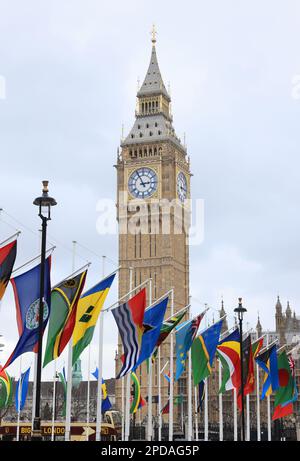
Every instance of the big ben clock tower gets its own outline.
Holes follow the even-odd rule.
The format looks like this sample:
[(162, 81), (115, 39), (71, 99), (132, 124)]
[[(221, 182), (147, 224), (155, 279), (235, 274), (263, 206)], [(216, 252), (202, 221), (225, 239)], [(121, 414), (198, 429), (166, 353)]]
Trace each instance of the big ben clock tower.
[[(154, 29), (152, 35), (152, 47), (150, 63), (144, 80), (138, 91), (134, 125), (126, 138), (122, 140), (117, 162), (117, 203), (119, 227), (119, 263), (121, 267), (119, 281), (119, 298), (130, 290), (130, 272), (133, 287), (151, 277), (153, 282), (152, 300), (157, 299), (174, 287), (174, 313), (189, 303), (189, 266), (188, 229), (183, 228), (182, 232), (174, 231), (176, 218), (175, 207), (170, 206), (170, 231), (162, 230), (163, 210), (162, 204), (178, 202), (183, 205), (190, 196), (190, 166), (185, 147), (175, 133), (171, 111), (171, 99), (162, 79), (156, 53), (156, 37)], [(128, 205), (127, 221), (131, 218), (130, 204), (143, 204), (144, 210), (146, 205), (147, 217), (142, 217), (144, 224), (139, 230), (132, 232), (120, 222), (120, 212), (124, 198)], [(145, 363), (136, 371), (141, 383), (141, 396), (147, 399), (147, 368)], [(157, 407), (155, 403), (157, 394), (158, 376), (157, 364), (153, 365), (153, 416), (157, 416)], [(186, 378), (185, 373), (174, 387), (174, 396), (179, 395), (186, 396)], [(161, 357), (167, 362), (170, 352), (170, 344), (167, 339), (161, 347)], [(121, 380), (116, 381), (116, 407), (121, 410)], [(166, 404), (168, 397), (168, 382), (162, 379), (162, 405)], [(119, 338), (118, 347), (118, 357), (122, 356), (122, 344)], [(121, 361), (116, 359), (116, 372), (121, 368)], [(154, 221), (150, 215), (150, 211), (158, 216)], [(147, 410), (145, 409), (139, 417), (142, 421)], [(166, 314), (170, 315), (169, 307)]]

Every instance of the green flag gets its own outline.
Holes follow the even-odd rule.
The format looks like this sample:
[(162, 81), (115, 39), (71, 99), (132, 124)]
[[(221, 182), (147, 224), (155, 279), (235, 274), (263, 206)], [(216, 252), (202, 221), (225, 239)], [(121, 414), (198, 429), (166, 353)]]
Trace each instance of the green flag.
[(217, 346), (219, 339), (222, 326), (222, 319), (220, 321), (214, 324), (206, 330), (194, 340), (191, 349), (192, 367), (194, 386), (196, 386), (203, 380), (211, 374), (213, 361), (215, 356)]
[(276, 392), (274, 406), (276, 407), (280, 404), (284, 404), (293, 400), (295, 389), (295, 382), (290, 368), (289, 361), (285, 350), (278, 355), (278, 366), (279, 384), (280, 386)]

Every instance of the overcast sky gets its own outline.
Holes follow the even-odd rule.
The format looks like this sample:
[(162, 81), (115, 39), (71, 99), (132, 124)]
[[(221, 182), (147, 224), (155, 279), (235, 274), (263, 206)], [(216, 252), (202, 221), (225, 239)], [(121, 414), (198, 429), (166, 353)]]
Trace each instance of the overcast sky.
[[(96, 233), (97, 203), (100, 198), (116, 198), (116, 175), (114, 167), (123, 123), (126, 135), (133, 124), (137, 79), (143, 80), (149, 63), (151, 50), (150, 29), (155, 22), (157, 30), (157, 51), (161, 72), (166, 85), (170, 82), (175, 130), (182, 139), (185, 131), (193, 175), (192, 196), (205, 201), (205, 238), (202, 245), (191, 247), (191, 295), (201, 303), (193, 302), (193, 313), (200, 311), (204, 302), (219, 310), (222, 294), (230, 322), (239, 296), (243, 296), (249, 326), (255, 326), (259, 310), (263, 328), (274, 329), (274, 306), (279, 293), (285, 309), (287, 299), (300, 315), (299, 258), (300, 96), (295, 83), (300, 77), (300, 5), (299, 1), (253, 0), (234, 0), (145, 1), (59, 0), (45, 1), (0, 0), (0, 150), (1, 159), (0, 205), (3, 209), (0, 225), (0, 240), (4, 240), (17, 228), (22, 230), (19, 242), (17, 266), (38, 253), (40, 221), (32, 201), (40, 192), (42, 179), (50, 179), (50, 193), (59, 201), (49, 225), (49, 242), (57, 245), (53, 258), (52, 280), (54, 284), (72, 271), (72, 239), (92, 251), (77, 246), (76, 266), (92, 261), (87, 286), (101, 278), (103, 253), (112, 259), (106, 263), (106, 272), (113, 270), (118, 258), (116, 236), (101, 236)], [(17, 341), (14, 300), (10, 286), (5, 296), (0, 315), (0, 331), (4, 336), (5, 347), (0, 359), (4, 363)], [(117, 331), (110, 313), (106, 318), (104, 378), (113, 376)], [(44, 373), (45, 378), (52, 377), (53, 367), (49, 364)], [(109, 296), (107, 304), (116, 300), (116, 285)], [(96, 360), (96, 336), (92, 350), (92, 368)], [(32, 354), (26, 354), (23, 365), (32, 362)], [(10, 371), (16, 374), (19, 366), (17, 361)], [(83, 367), (86, 377), (86, 352)], [(64, 356), (58, 366), (63, 366)]]

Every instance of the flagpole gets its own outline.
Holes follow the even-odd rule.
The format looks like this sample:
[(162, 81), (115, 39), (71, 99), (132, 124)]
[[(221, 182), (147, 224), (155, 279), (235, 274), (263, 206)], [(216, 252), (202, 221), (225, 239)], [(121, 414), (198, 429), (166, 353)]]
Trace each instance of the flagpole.
[(124, 376), (121, 380), (121, 397), (122, 415), (122, 441), (126, 440), (125, 439), (125, 380)]
[(15, 237), (18, 238), (18, 237), (21, 233), (21, 231), (18, 231), (11, 236), (4, 240), (5, 241), (0, 242), (0, 247), (7, 243)]
[(246, 440), (249, 441), (250, 441), (250, 396), (248, 393), (246, 396), (246, 420), (247, 424), (246, 435)]
[(21, 405), (22, 387), (22, 355), (20, 356), (19, 367), (19, 379), (18, 398), (17, 419), (17, 441), (21, 440), (20, 439), (20, 421)]
[[(68, 366), (67, 385), (66, 408), (66, 416), (65, 437), (65, 441), (70, 441), (71, 431), (71, 410), (72, 388), (72, 371), (73, 351), (72, 336), (69, 341), (68, 350)], [(72, 262), (72, 272), (76, 271), (75, 270), (76, 244), (78, 243), (75, 241), (73, 241)]]
[(86, 439), (88, 442), (89, 438), (89, 434), (90, 414), (90, 356), (91, 348), (89, 343), (88, 350), (88, 371), (87, 390), (87, 424)]
[(205, 386), (205, 401), (204, 399), (205, 406), (205, 410), (204, 417), (205, 415), (204, 434), (204, 440), (207, 441), (209, 440), (209, 436), (208, 419), (208, 378), (205, 378), (204, 384)]
[[(170, 337), (170, 386), (169, 407), (169, 441), (173, 441), (173, 402), (174, 388), (173, 390), (174, 382), (174, 335), (171, 334)], [(174, 314), (174, 287), (171, 292), (171, 318)]]
[[(130, 381), (131, 377), (129, 372), (126, 378), (125, 399), (125, 441), (129, 441), (130, 433)], [(133, 289), (133, 267), (129, 267), (129, 283), (130, 293)], [(148, 404), (149, 406), (149, 401)]]
[[(192, 441), (192, 386), (191, 375), (192, 371), (191, 360), (191, 352), (189, 349), (188, 354), (188, 441)], [(191, 310), (189, 306), (188, 316), (189, 320), (191, 317)]]
[[(259, 376), (259, 368), (257, 362), (256, 365), (256, 399), (257, 405), (256, 409), (257, 413), (257, 441), (261, 441), (261, 430), (260, 411), (260, 395)], [(257, 340), (258, 338), (258, 331), (257, 333)]]
[(54, 441), (55, 425), (55, 416), (56, 404), (55, 406), (56, 398), (56, 360), (54, 360), (54, 366), (53, 385), (53, 390), (52, 409), (52, 422), (51, 437), (51, 441)]
[[(152, 378), (153, 380), (152, 371), (152, 361), (151, 356), (148, 361), (149, 365), (148, 387), (148, 423), (147, 436), (147, 440), (150, 441), (152, 440)], [(149, 284), (149, 306), (153, 305), (152, 304), (152, 280), (150, 277)]]
[(161, 357), (160, 346), (158, 349), (158, 359), (157, 357), (158, 363), (158, 409), (158, 441), (161, 441), (162, 420), (161, 407)]
[[(270, 395), (268, 395), (267, 398), (267, 413), (268, 431), (268, 441), (271, 441), (271, 412), (270, 399)], [(269, 344), (269, 333), (267, 333), (267, 348)]]
[[(222, 393), (219, 393), (219, 441), (223, 441), (223, 404)], [(221, 388), (222, 382), (222, 369), (221, 362), (219, 359), (219, 389)]]
[[(25, 267), (31, 263), (35, 261), (41, 257), (41, 254), (39, 254), (39, 255), (29, 260), (17, 268), (12, 271), (12, 274), (14, 274), (21, 269)], [(56, 248), (56, 246), (53, 246), (46, 250), (46, 254), (50, 252), (52, 253)], [(41, 232), (41, 228), (39, 231)]]
[(195, 440), (197, 441), (199, 440), (198, 429), (198, 410), (197, 393), (197, 386), (194, 387), (194, 391), (195, 409)]
[[(98, 372), (97, 395), (97, 408), (96, 431), (96, 441), (101, 441), (101, 435), (102, 413), (102, 390), (103, 368), (103, 346), (104, 324), (104, 312), (101, 311), (99, 315), (99, 338), (98, 361)], [(104, 279), (105, 273), (105, 261), (106, 256), (104, 254), (102, 257), (102, 275)]]
[(238, 435), (237, 418), (237, 390), (235, 387), (233, 391), (234, 400), (233, 404), (234, 420), (234, 441), (238, 441)]

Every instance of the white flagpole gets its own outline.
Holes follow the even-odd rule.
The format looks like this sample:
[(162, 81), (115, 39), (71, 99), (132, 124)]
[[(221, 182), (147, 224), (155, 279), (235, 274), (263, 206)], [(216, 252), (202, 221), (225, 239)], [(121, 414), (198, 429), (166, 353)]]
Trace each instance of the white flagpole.
[(88, 371), (87, 390), (87, 424), (86, 439), (88, 442), (89, 438), (90, 420), (90, 356), (91, 348), (89, 343), (88, 350)]
[(195, 440), (197, 441), (199, 440), (198, 429), (198, 407), (197, 390), (197, 386), (194, 387), (194, 392), (195, 410)]
[(247, 424), (246, 435), (246, 441), (250, 441), (250, 396), (248, 393), (246, 396), (246, 420)]
[(19, 379), (18, 398), (17, 419), (17, 436), (16, 440), (19, 441), (20, 439), (20, 422), (21, 404), (22, 386), (21, 375), (22, 377), (22, 355), (20, 356), (19, 367)]
[[(174, 407), (173, 403), (174, 387), (173, 389), (174, 383), (174, 338), (173, 340), (174, 335), (172, 333), (170, 336), (170, 386), (169, 407), (169, 441), (173, 441), (173, 407)], [(171, 292), (171, 318), (174, 314), (174, 287)]]
[[(223, 402), (222, 395), (223, 394), (219, 393), (219, 441), (223, 441)], [(219, 359), (219, 390), (222, 384), (222, 369), (221, 362)]]
[(56, 397), (56, 360), (54, 360), (54, 366), (53, 385), (53, 390), (52, 409), (52, 422), (51, 437), (51, 441), (54, 441), (55, 427), (55, 415), (56, 407), (55, 409)]
[[(257, 362), (256, 365), (256, 392), (257, 408), (256, 407), (257, 414), (257, 441), (261, 441), (261, 430), (260, 411), (260, 394), (259, 375), (259, 368)], [(258, 338), (258, 332), (257, 334), (257, 340)]]
[[(69, 342), (68, 349), (68, 364), (67, 385), (66, 408), (66, 416), (65, 437), (65, 441), (70, 441), (71, 437), (71, 411), (72, 389), (72, 372), (73, 350), (72, 337)], [(75, 270), (75, 266), (76, 246), (77, 242), (73, 241), (73, 247), (72, 268), (72, 272), (76, 271)]]
[[(268, 431), (268, 441), (271, 441), (271, 412), (270, 399), (270, 395), (268, 395), (267, 398), (267, 413)], [(267, 332), (267, 348), (269, 344), (269, 335)]]
[[(98, 361), (98, 372), (97, 395), (97, 408), (96, 431), (96, 441), (101, 441), (101, 435), (102, 413), (102, 390), (103, 368), (103, 345), (104, 323), (104, 312), (101, 311), (99, 317), (99, 338)], [(102, 275), (104, 279), (105, 273), (105, 260), (106, 256), (102, 255)], [(122, 428), (123, 430), (123, 425)]]
[(126, 440), (125, 439), (125, 381), (123, 377), (121, 380), (121, 397), (122, 415), (122, 441)]
[[(148, 421), (147, 436), (147, 440), (150, 441), (152, 440), (152, 382), (153, 378), (152, 373), (152, 358), (150, 357), (148, 361), (149, 365), (148, 386)], [(152, 304), (152, 279), (150, 279), (149, 282), (149, 306), (153, 305)]]
[(233, 391), (234, 397), (234, 410), (233, 408), (234, 416), (234, 441), (237, 441), (238, 439), (238, 435), (237, 418), (237, 390), (238, 389), (234, 388), (234, 393)]
[(205, 401), (204, 399), (205, 407), (205, 411), (204, 415), (205, 419), (204, 430), (204, 440), (207, 441), (209, 440), (209, 436), (208, 419), (208, 378), (205, 378), (204, 384), (205, 388)]
[(161, 357), (160, 346), (158, 349), (158, 359), (157, 357), (158, 363), (158, 367), (157, 365), (158, 373), (158, 441), (161, 441), (162, 420), (161, 407)]
[[(129, 441), (130, 433), (130, 387), (131, 373), (129, 372), (126, 377), (125, 399), (125, 441)], [(130, 291), (132, 290), (133, 286), (133, 269), (131, 266), (129, 269), (129, 273)], [(149, 406), (149, 401), (148, 404)]]
[(192, 441), (192, 387), (191, 374), (192, 370), (191, 363), (191, 352), (189, 349), (188, 354), (188, 441)]

